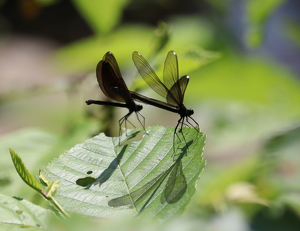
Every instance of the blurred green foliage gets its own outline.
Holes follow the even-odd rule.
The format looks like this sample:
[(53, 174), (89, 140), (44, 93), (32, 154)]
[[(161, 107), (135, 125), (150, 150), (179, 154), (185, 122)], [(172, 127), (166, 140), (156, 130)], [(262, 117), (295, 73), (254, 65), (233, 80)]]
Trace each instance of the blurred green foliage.
[(299, 48), (300, 46), (300, 24), (294, 21), (289, 20), (288, 22), (287, 33), (288, 31), (288, 36), (296, 43)]
[(251, 46), (255, 47), (259, 46), (262, 42), (263, 41), (264, 29), (264, 25), (269, 16), (282, 4), (285, 3), (285, 0), (250, 0), (252, 1), (247, 1), (247, 5), (246, 7), (249, 23), (249, 29), (247, 37), (248, 43)]
[[(130, 90), (142, 90), (147, 96), (160, 99), (155, 94), (147, 90), (142, 78), (138, 76), (131, 59), (132, 51), (138, 51), (154, 66), (158, 76), (162, 76), (162, 66), (168, 50), (174, 50), (178, 54), (180, 75), (190, 75), (190, 81), (185, 97), (185, 105), (195, 110), (195, 117), (201, 128), (208, 135), (203, 157), (208, 161), (198, 185), (198, 189), (184, 217), (178, 221), (185, 227), (189, 224), (196, 224), (206, 230), (211, 230), (221, 223), (244, 224), (239, 230), (250, 230), (251, 225), (261, 222), (268, 231), (269, 220), (278, 222), (277, 230), (292, 230), (281, 228), (291, 224), (299, 228), (299, 219), (289, 220), (290, 214), (300, 215), (299, 199), (300, 195), (299, 131), (300, 123), (300, 87), (299, 78), (287, 67), (269, 59), (240, 50), (223, 23), (212, 18), (195, 15), (173, 15), (156, 27), (140, 23), (122, 23), (122, 11), (131, 2), (126, 0), (103, 1), (76, 1), (74, 3), (80, 13), (94, 30), (93, 36), (68, 44), (53, 52), (50, 61), (59, 65), (65, 75), (71, 76), (77, 74), (85, 76), (79, 79), (69, 77), (61, 90), (66, 96), (64, 100), (32, 94), (28, 89), (28, 96), (12, 97), (12, 101), (3, 101), (1, 107), (16, 124), (21, 120), (30, 125), (37, 125), (43, 128), (18, 130), (0, 138), (0, 148), (2, 156), (0, 175), (1, 184), (0, 193), (25, 197), (35, 203), (42, 203), (40, 199), (27, 188), (15, 174), (9, 155), (8, 147), (12, 148), (21, 156), (29, 171), (33, 173), (66, 150), (104, 129), (109, 134), (116, 134), (118, 117), (123, 113), (118, 110), (87, 106), (83, 102), (90, 98), (104, 98), (97, 85), (95, 74), (96, 65), (107, 51), (113, 52), (120, 66), (121, 71)], [(258, 50), (264, 38), (265, 24), (270, 16), (286, 1), (280, 0), (252, 0), (246, 2), (247, 32), (244, 42)], [(146, 124), (170, 125), (179, 118), (144, 105), (143, 113), (146, 118)], [(234, 1), (215, 1), (206, 1), (219, 16), (224, 14)], [(299, 25), (292, 22), (284, 33), (299, 44)], [(68, 230), (73, 230), (73, 223), (60, 224)], [(100, 225), (86, 222), (93, 227)], [(39, 0), (45, 4), (52, 2)], [(4, 94), (0, 99), (6, 99)]]
[(73, 0), (75, 4), (89, 24), (93, 29), (96, 34), (104, 34), (112, 30), (119, 22), (121, 18), (123, 9), (130, 0), (121, 0), (101, 1), (93, 0), (89, 1), (79, 0)]

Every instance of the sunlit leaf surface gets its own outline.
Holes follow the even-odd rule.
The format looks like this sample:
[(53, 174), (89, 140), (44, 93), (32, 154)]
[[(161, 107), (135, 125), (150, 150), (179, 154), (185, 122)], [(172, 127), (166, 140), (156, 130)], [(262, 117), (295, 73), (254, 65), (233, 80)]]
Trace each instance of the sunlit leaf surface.
[[(202, 156), (205, 136), (194, 128), (182, 128), (187, 143), (188, 149), (180, 133), (181, 142), (177, 137), (173, 146), (173, 136), (174, 128), (156, 127), (148, 127), (146, 136), (142, 130), (129, 130), (127, 138), (124, 133), (121, 139), (125, 141), (119, 146), (119, 137), (107, 137), (103, 134), (98, 135), (82, 144), (77, 145), (56, 159), (43, 170), (46, 177), (49, 181), (60, 180), (60, 184), (55, 197), (58, 201), (67, 211), (94, 217), (106, 217), (129, 214), (134, 215), (140, 214), (152, 218), (166, 220), (183, 212), (195, 191), (196, 183), (205, 164)], [(132, 142), (131, 138), (135, 137), (139, 133), (144, 134), (141, 140)]]

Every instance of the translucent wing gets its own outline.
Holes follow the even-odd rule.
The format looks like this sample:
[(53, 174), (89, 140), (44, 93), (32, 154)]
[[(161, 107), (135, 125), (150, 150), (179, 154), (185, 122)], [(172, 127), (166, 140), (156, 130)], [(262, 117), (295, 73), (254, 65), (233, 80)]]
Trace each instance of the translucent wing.
[(169, 91), (169, 93), (166, 98), (168, 103), (171, 105), (176, 106), (182, 105), (183, 103), (185, 91), (187, 87), (189, 80), (189, 76), (183, 76), (173, 85)]
[(169, 51), (164, 64), (163, 80), (166, 87), (169, 89), (179, 80), (178, 62), (177, 55), (174, 51)]
[(164, 97), (165, 99), (168, 94), (168, 89), (161, 81), (153, 70), (149, 64), (141, 54), (135, 51), (136, 52), (133, 52), (132, 58), (135, 65), (140, 74), (148, 85), (157, 93), (163, 97)]

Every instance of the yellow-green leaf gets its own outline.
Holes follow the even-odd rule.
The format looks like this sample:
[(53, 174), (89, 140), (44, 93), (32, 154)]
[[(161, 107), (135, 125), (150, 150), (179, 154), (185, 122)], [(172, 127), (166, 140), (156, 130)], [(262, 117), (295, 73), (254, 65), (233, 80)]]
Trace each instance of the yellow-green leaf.
[(59, 187), (60, 181), (58, 180), (54, 181), (52, 181), (48, 186), (46, 189), (46, 194), (47, 198), (54, 196), (54, 194), (55, 194), (58, 187)]
[(8, 149), (10, 150), (11, 157), (15, 167), (20, 177), (21, 177), (24, 182), (34, 189), (39, 192), (41, 192), (42, 189), (38, 182), (37, 182), (29, 172), (22, 161), (22, 160), (12, 149)]

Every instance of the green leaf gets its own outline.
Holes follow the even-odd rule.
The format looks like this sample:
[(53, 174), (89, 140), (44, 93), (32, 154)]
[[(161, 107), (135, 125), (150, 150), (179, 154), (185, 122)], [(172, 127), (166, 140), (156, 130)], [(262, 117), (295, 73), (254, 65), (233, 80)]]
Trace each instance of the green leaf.
[(255, 103), (274, 108), (276, 110), (282, 115), (293, 114), (294, 117), (299, 118), (300, 112), (299, 107), (295, 106), (300, 104), (300, 86), (299, 82), (295, 77), (285, 70), (275, 65), (264, 60), (259, 59), (239, 58), (238, 62), (234, 57), (226, 56), (211, 64), (203, 67), (190, 74), (190, 85), (185, 97), (186, 101), (190, 99), (196, 102), (205, 98), (227, 100), (235, 102), (242, 102), (250, 105)]
[[(183, 127), (183, 132), (188, 146), (188, 150), (180, 133), (181, 143), (177, 137), (173, 147), (173, 136), (174, 128), (156, 127), (146, 127), (147, 132), (141, 140), (128, 143), (142, 130), (127, 130), (128, 135), (125, 139), (125, 133), (122, 137), (123, 142), (120, 147), (118, 137), (107, 137), (102, 133), (71, 149), (50, 163), (43, 171), (48, 181), (60, 180), (60, 184), (55, 197), (59, 204), (67, 211), (94, 217), (105, 217), (140, 214), (152, 218), (157, 218), (161, 220), (166, 220), (183, 212), (194, 194), (197, 180), (205, 165), (202, 154), (204, 146), (205, 136), (194, 128)], [(86, 182), (92, 180), (89, 185), (81, 184), (86, 178)]]
[[(168, 22), (171, 26), (170, 31), (168, 25), (163, 23), (159, 24), (157, 30), (153, 27), (149, 27), (129, 24), (118, 28), (111, 33), (106, 34), (102, 36), (95, 36), (75, 42), (56, 51), (53, 56), (54, 60), (60, 67), (69, 72), (76, 73), (84, 71), (94, 71), (96, 65), (107, 51), (113, 52), (124, 75), (124, 70), (122, 66), (127, 65), (135, 70), (131, 57), (133, 51), (137, 51), (144, 55), (148, 61), (150, 53), (150, 58), (154, 58), (153, 55), (160, 50), (159, 54), (155, 57), (155, 62), (159, 63), (163, 63), (166, 57), (168, 51), (173, 50), (180, 55), (192, 50), (196, 47), (204, 47), (208, 46), (213, 38), (213, 27), (207, 22), (198, 17), (177, 17)], [(183, 70), (185, 64), (181, 66), (181, 58), (179, 58), (180, 72), (186, 74)], [(81, 57), (85, 57), (83, 60)]]
[(41, 169), (39, 171), (39, 176), (38, 177), (42, 183), (44, 183), (47, 187), (49, 184), (49, 183), (45, 176), (44, 175)]
[[(142, 51), (149, 47), (153, 34), (152, 28), (128, 25), (119, 28), (112, 33), (108, 34), (104, 36), (97, 36), (81, 40), (73, 43), (55, 52), (53, 57), (58, 65), (65, 70), (70, 71), (73, 73), (77, 73), (83, 71), (90, 71), (95, 69), (95, 65), (101, 60), (104, 54), (108, 51), (113, 52), (120, 66), (125, 63), (129, 63), (133, 66), (131, 59), (132, 53), (135, 50)], [(79, 58), (81, 57), (85, 57), (85, 59)], [(105, 43), (105, 46), (100, 45)]]
[(59, 180), (55, 180), (57, 181), (52, 181), (47, 187), (45, 193), (46, 191), (46, 196), (47, 198), (52, 197), (54, 196), (60, 183)]
[(129, 1), (127, 0), (116, 0), (104, 1), (100, 1), (72, 0), (77, 7), (77, 8), (89, 23), (96, 33), (105, 33), (110, 31), (120, 21), (123, 9)]
[(195, 70), (200, 68), (200, 67), (208, 64), (217, 60), (221, 57), (221, 53), (213, 51), (205, 50), (201, 48), (197, 47), (193, 47), (181, 55), (180, 53), (179, 55), (180, 69), (180, 73), (190, 73)]
[(153, 54), (155, 54), (161, 51), (166, 45), (169, 42), (170, 38), (170, 29), (168, 24), (162, 21), (160, 23), (159, 21), (157, 28), (154, 32), (154, 37), (156, 41), (154, 45)]
[[(11, 156), (9, 155), (8, 148), (9, 147), (17, 153), (21, 154), (23, 160), (26, 160), (26, 167), (29, 169), (37, 169), (41, 166), (45, 166), (49, 161), (59, 155), (51, 150), (59, 142), (59, 137), (53, 133), (48, 132), (42, 129), (30, 128), (26, 128), (28, 129), (23, 129), (12, 132), (1, 137), (0, 142), (0, 153), (2, 153), (1, 157), (0, 168), (0, 178), (3, 180), (7, 179), (8, 183), (0, 187), (0, 193), (7, 195), (11, 195), (12, 191), (14, 194), (24, 198), (31, 198), (37, 193), (30, 188), (21, 181), (19, 176), (15, 169), (11, 160)], [(68, 146), (72, 147), (73, 145)]]
[(246, 58), (239, 56), (232, 56), (224, 54), (224, 57), (189, 74), (190, 80), (188, 88), (185, 95), (185, 104), (198, 110), (198, 114), (206, 115), (206, 124), (210, 129), (210, 141), (214, 144), (210, 147), (212, 152), (216, 155), (221, 155), (232, 152), (233, 145), (242, 146), (250, 142), (256, 143), (260, 140), (268, 139), (278, 133), (280, 133), (290, 126), (292, 127), (299, 123), (300, 113), (300, 84), (296, 77), (289, 71), (276, 64), (257, 57), (250, 58)]
[(0, 230), (46, 230), (47, 223), (47, 219), (53, 214), (52, 211), (43, 208), (35, 205), (27, 201), (20, 198), (16, 198), (7, 196), (0, 194)]
[(41, 193), (42, 189), (38, 182), (37, 182), (29, 172), (22, 161), (22, 160), (12, 149), (8, 149), (10, 150), (11, 157), (15, 167), (19, 175), (22, 179), (24, 182), (37, 191)]

